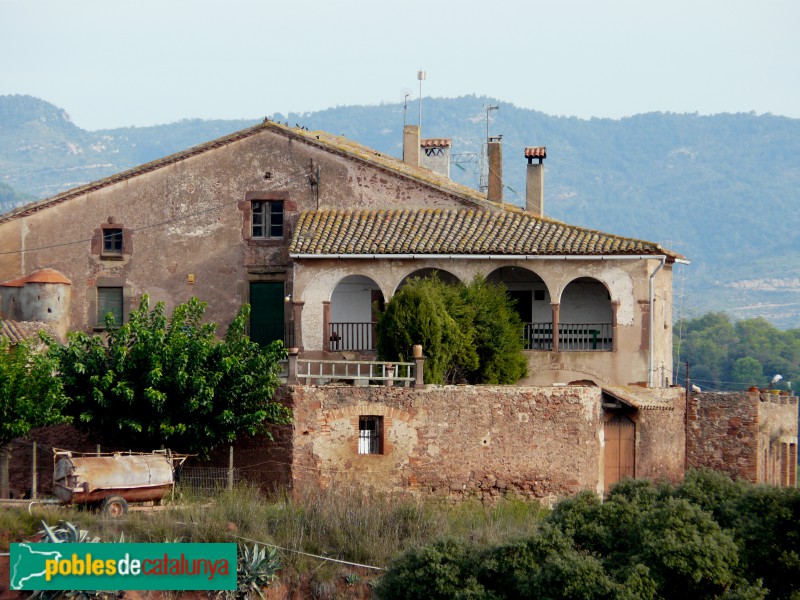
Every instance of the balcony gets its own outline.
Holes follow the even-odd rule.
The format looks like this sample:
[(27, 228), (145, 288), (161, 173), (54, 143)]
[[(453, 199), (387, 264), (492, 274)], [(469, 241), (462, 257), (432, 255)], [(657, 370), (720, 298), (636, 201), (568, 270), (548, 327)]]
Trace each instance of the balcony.
[(375, 350), (377, 347), (377, 322), (337, 322), (329, 324), (328, 338), (330, 351), (364, 351)]
[[(561, 323), (558, 327), (558, 349), (565, 352), (576, 351), (611, 351), (613, 347), (612, 323)], [(523, 347), (527, 350), (553, 350), (553, 325), (549, 323), (525, 323), (523, 327)]]

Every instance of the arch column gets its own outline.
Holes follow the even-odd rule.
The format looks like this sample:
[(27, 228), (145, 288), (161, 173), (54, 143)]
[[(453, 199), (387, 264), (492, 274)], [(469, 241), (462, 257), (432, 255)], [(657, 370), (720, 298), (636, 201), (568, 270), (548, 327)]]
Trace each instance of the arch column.
[(612, 312), (611, 310), (612, 322), (612, 352), (617, 352), (618, 348), (618, 326), (617, 315), (620, 305), (620, 300), (615, 300), (611, 302)]
[(551, 303), (552, 315), (552, 352), (559, 353), (559, 342), (558, 344), (559, 332), (558, 330), (559, 326), (559, 321), (560, 307), (559, 303)]
[(330, 301), (326, 300), (322, 301), (323, 311), (323, 326), (322, 339), (323, 343), (322, 345), (323, 351), (328, 352), (330, 351)]
[(302, 314), (304, 303), (304, 301), (294, 301), (293, 299), (291, 308), (292, 312), (293, 328), (294, 341), (293, 346), (297, 347), (299, 351), (303, 351), (302, 339)]

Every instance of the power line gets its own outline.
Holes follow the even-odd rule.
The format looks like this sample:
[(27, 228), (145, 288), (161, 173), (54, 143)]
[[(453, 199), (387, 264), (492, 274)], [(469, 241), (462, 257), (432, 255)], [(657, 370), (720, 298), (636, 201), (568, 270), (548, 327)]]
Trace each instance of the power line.
[[(241, 200), (237, 199), (183, 215), (155, 223), (133, 228), (129, 228), (131, 232), (137, 232), (155, 228), (186, 220), (196, 216), (223, 209), (228, 206), (239, 203)], [(0, 255), (7, 255), (27, 253), (79, 244), (91, 243), (91, 238), (84, 238), (37, 247), (4, 251), (0, 251)], [(284, 187), (295, 181), (306, 178), (308, 174), (304, 173), (280, 182), (276, 182), (274, 186), (266, 189), (265, 191), (271, 191), (280, 187)]]

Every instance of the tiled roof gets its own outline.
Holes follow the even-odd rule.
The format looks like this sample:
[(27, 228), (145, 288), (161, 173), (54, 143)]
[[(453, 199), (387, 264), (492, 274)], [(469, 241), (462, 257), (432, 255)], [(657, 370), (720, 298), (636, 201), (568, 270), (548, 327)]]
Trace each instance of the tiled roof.
[(607, 394), (616, 399), (628, 405), (638, 409), (661, 410), (673, 411), (675, 407), (673, 401), (668, 399), (662, 399), (652, 394), (652, 390), (647, 390), (640, 388), (636, 389), (629, 387), (602, 385), (602, 393)]
[(102, 189), (138, 176), (259, 134), (268, 130), (340, 155), (369, 163), (377, 167), (414, 180), (425, 185), (436, 188), (468, 206), (501, 205), (487, 201), (486, 195), (427, 169), (412, 166), (395, 157), (389, 156), (345, 138), (322, 131), (312, 131), (265, 120), (264, 122), (174, 154), (64, 192), (55, 196), (27, 204), (0, 215), (0, 222), (12, 220), (96, 190)]
[(442, 148), (451, 146), (451, 139), (445, 138), (432, 138), (428, 139), (422, 139), (420, 142), (420, 146), (424, 148), (425, 147)]
[(290, 255), (305, 257), (336, 255), (382, 255), (403, 254), (434, 255), (450, 254), (473, 255), (664, 255), (673, 260), (682, 256), (663, 249), (658, 244), (567, 225), (560, 222), (520, 211), (494, 211), (463, 209), (405, 209), (401, 210), (323, 210), (303, 212), (295, 229), (290, 248)]
[(51, 268), (45, 268), (36, 271), (27, 276), (7, 282), (0, 283), (0, 286), (7, 287), (22, 287), (27, 283), (45, 283), (64, 284), (71, 285), (71, 281), (61, 273)]
[(533, 158), (546, 159), (546, 147), (541, 146), (539, 147), (526, 147), (524, 152), (525, 158)]
[(33, 321), (21, 321), (5, 320), (0, 322), (0, 337), (8, 338), (13, 345), (23, 340), (34, 338), (37, 336), (39, 331), (44, 331), (56, 339), (60, 338), (53, 328), (48, 323)]

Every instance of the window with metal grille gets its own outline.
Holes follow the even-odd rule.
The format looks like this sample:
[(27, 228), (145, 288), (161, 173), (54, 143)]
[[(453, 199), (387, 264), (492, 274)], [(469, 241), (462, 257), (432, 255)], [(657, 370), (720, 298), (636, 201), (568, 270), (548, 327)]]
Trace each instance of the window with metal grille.
[(123, 248), (123, 233), (121, 228), (107, 228), (103, 230), (103, 254), (113, 254), (117, 255), (122, 254)]
[(116, 325), (123, 324), (123, 287), (97, 287), (97, 325), (101, 327), (105, 325), (106, 315), (110, 313), (113, 317)]
[(252, 237), (266, 239), (282, 238), (284, 231), (283, 223), (284, 219), (284, 205), (283, 201), (252, 201)]
[(383, 417), (379, 416), (359, 416), (359, 435), (358, 454), (382, 454), (382, 439)]

